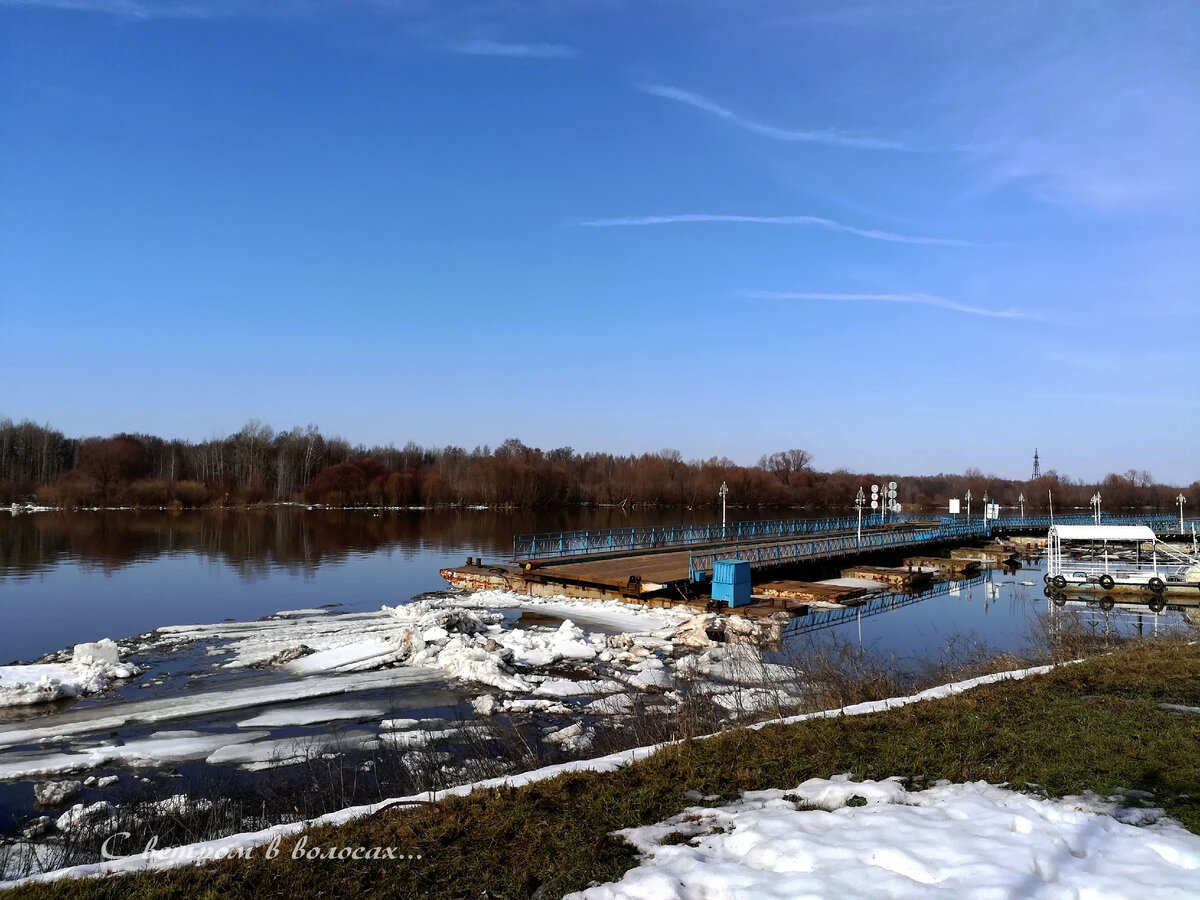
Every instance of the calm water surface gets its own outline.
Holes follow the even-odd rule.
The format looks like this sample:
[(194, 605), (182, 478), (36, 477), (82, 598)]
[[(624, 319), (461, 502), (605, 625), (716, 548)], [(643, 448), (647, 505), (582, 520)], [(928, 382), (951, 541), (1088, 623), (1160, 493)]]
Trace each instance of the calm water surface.
[[(27, 660), (80, 641), (131, 636), (164, 625), (253, 619), (282, 610), (336, 605), (343, 611), (370, 610), (407, 601), (419, 593), (448, 588), (437, 572), (444, 566), (462, 564), (468, 556), (509, 559), (514, 532), (618, 527), (688, 520), (678, 512), (597, 510), (539, 513), (480, 510), (383, 512), (310, 510), (293, 506), (262, 510), (169, 512), (153, 511), (49, 512), (0, 517), (0, 662)], [(711, 514), (697, 514), (693, 521), (706, 521)]]
[[(513, 533), (710, 520), (712, 512), (585, 510), (542, 512), (477, 510), (381, 512), (312, 510), (284, 507), (249, 511), (33, 513), (0, 518), (0, 662), (31, 659), (80, 641), (131, 636), (165, 625), (253, 619), (282, 610), (336, 605), (342, 611), (370, 610), (407, 601), (420, 593), (447, 588), (437, 571), (473, 556), (508, 559)], [(973, 586), (862, 621), (863, 644), (901, 655), (938, 653), (949, 638), (968, 633), (1001, 650), (1021, 645), (1032, 616), (1045, 607), (1039, 570), (988, 574), (993, 584)], [(836, 629), (837, 636), (858, 641), (858, 623)]]

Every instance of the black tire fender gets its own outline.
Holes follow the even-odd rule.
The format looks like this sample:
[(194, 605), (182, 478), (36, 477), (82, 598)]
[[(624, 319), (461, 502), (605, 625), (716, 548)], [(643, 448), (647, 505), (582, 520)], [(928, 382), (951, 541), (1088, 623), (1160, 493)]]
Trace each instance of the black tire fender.
[(1098, 578), (1098, 583), (1105, 591), (1112, 590), (1115, 585), (1115, 582), (1111, 575), (1105, 573)]

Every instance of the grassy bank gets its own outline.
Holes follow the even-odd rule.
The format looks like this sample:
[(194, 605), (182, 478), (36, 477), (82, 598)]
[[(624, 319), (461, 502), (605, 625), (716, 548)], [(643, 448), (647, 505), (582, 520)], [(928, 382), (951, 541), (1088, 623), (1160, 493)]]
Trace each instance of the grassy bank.
[(369, 862), (292, 860), (293, 840), (284, 841), (277, 859), (236, 861), (123, 878), (26, 886), (5, 895), (13, 898), (270, 897), (300, 896), (549, 897), (618, 877), (636, 861), (628, 847), (609, 833), (617, 829), (662, 820), (696, 803), (683, 795), (690, 790), (731, 798), (748, 789), (789, 788), (810, 777), (849, 772), (857, 778), (905, 775), (918, 785), (935, 780), (1005, 782), (1055, 796), (1127, 788), (1152, 792), (1154, 803), (1200, 834), (1200, 715), (1162, 708), (1161, 703), (1200, 707), (1200, 647), (1171, 641), (1130, 647), (1041, 677), (980, 688), (959, 696), (866, 716), (818, 720), (754, 731), (734, 730), (713, 739), (683, 743), (612, 774), (571, 774), (518, 789), (491, 790), (429, 806), (389, 810), (346, 826), (309, 831), (306, 846), (384, 846), (421, 859)]

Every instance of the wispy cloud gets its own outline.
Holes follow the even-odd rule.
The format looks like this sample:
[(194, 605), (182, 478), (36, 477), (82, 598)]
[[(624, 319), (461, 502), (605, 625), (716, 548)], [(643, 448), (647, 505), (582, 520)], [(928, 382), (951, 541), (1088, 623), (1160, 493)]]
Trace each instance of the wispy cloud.
[(224, 17), (257, 16), (271, 18), (279, 18), (310, 13), (315, 7), (313, 0), (216, 0), (0, 0), (0, 7), (45, 7), (79, 12), (109, 15), (133, 19), (214, 19)]
[(678, 215), (593, 219), (574, 223), (584, 227), (611, 227), (660, 225), (686, 223), (746, 223), (776, 225), (802, 225), (815, 226), (875, 240), (898, 243), (949, 246), (982, 246), (975, 243), (960, 239), (906, 235), (881, 230), (860, 228), (822, 217), (808, 216), (760, 216), (704, 214), (684, 214)]
[(790, 24), (865, 27), (893, 26), (909, 21), (917, 22), (926, 17), (955, 11), (963, 8), (966, 4), (959, 2), (934, 2), (930, 3), (912, 2), (887, 4), (875, 3), (852, 4), (841, 1), (829, 8), (815, 10), (784, 18), (770, 20), (772, 25)]
[(1155, 395), (1148, 393), (1133, 395), (1122, 395), (1110, 393), (1055, 393), (1041, 395), (1042, 399), (1076, 403), (1093, 403), (1107, 405), (1116, 404), (1141, 407), (1152, 406), (1160, 406), (1175, 409), (1181, 406), (1188, 407), (1200, 406), (1200, 400), (1180, 394)]
[(933, 295), (921, 293), (896, 293), (872, 294), (805, 292), (739, 291), (736, 296), (755, 300), (855, 302), (918, 304), (973, 315), (991, 318), (1036, 320), (1042, 317), (1033, 313), (1016, 309), (996, 310), (976, 307)]
[(997, 4), (988, 8), (978, 29), (990, 36), (976, 45), (980, 75), (948, 83), (942, 105), (963, 110), (962, 121), (969, 126), (967, 152), (984, 176), (984, 189), (1017, 185), (1041, 200), (1113, 212), (1159, 208), (1194, 209), (1200, 185), (1200, 124), (1195, 57), (1195, 3), (1162, 1), (1155, 3), (1098, 4), (1056, 8), (1051, 4)]
[(752, 132), (783, 141), (807, 142), (862, 149), (881, 150), (912, 150), (899, 142), (881, 138), (851, 136), (828, 130), (789, 130), (748, 119), (700, 95), (671, 86), (659, 85), (641, 85), (638, 89), (645, 93), (683, 103), (724, 119)]
[(471, 55), (545, 59), (569, 59), (580, 55), (575, 48), (561, 44), (545, 43), (534, 44), (503, 42), (485, 39), (478, 39), (451, 44), (449, 49), (454, 52)]

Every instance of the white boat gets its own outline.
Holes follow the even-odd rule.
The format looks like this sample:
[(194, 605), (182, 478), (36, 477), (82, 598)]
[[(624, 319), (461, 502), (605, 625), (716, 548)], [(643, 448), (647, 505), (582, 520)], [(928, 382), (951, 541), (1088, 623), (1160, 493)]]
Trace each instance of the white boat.
[(1078, 525), (1050, 526), (1047, 537), (1047, 565), (1046, 584), (1057, 590), (1099, 587), (1103, 591), (1122, 590), (1148, 591), (1158, 595), (1168, 591), (1200, 590), (1200, 559), (1162, 542), (1148, 526)]

